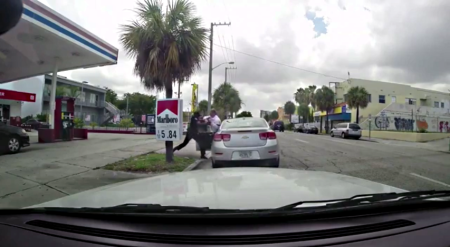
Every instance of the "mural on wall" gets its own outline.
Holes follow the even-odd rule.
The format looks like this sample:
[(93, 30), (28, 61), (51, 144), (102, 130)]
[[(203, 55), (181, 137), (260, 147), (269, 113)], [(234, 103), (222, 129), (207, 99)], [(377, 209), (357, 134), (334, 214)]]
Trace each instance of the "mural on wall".
[(439, 124), (439, 132), (446, 133), (450, 133), (449, 121), (440, 121)]
[(374, 118), (375, 127), (379, 129), (388, 129), (389, 127), (389, 118), (387, 117), (378, 116)]
[(416, 122), (412, 119), (408, 119), (400, 117), (394, 117), (394, 124), (397, 131), (413, 131), (414, 129), (414, 122)]
[[(393, 103), (384, 109), (383, 108), (384, 116), (378, 114), (373, 117), (372, 130), (413, 131), (418, 131), (422, 129), (428, 132), (433, 132), (450, 133), (450, 114), (449, 109), (428, 107), (424, 106), (405, 105), (403, 104)], [(360, 124), (363, 129), (369, 129), (369, 123), (367, 120)]]

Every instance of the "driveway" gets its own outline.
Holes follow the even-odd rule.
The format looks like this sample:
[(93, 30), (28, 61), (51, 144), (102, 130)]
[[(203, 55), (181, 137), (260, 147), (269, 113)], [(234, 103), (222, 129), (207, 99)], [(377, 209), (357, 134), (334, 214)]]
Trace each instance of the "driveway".
[(90, 133), (88, 140), (42, 144), (37, 144), (37, 133), (33, 132), (30, 135), (32, 143), (30, 147), (24, 148), (21, 153), (13, 155), (0, 155), (0, 207), (22, 207), (36, 204), (97, 187), (126, 180), (148, 176), (103, 170), (98, 168), (130, 157), (158, 150), (164, 148), (164, 142), (156, 141), (152, 135), (104, 134)]

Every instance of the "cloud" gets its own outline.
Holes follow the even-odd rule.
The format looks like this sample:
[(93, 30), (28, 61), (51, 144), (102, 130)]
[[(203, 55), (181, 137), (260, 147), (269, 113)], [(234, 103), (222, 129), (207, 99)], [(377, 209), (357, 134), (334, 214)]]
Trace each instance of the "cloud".
[[(339, 81), (345, 79), (349, 71), (352, 77), (403, 83), (446, 91), (449, 87), (450, 77), (448, 66), (450, 58), (450, 51), (447, 47), (450, 42), (450, 33), (445, 31), (450, 20), (450, 2), (445, 0), (426, 1), (422, 0), (409, 0), (407, 5), (404, 1), (372, 0), (304, 0), (300, 1), (288, 0), (273, 1), (265, 0), (256, 1), (250, 0), (231, 1), (211, 0), (195, 0), (199, 15), (203, 18), (203, 25), (208, 28), (211, 22), (231, 22), (231, 26), (215, 27), (213, 66), (232, 61), (237, 70), (228, 70), (228, 81), (239, 90), (245, 104), (242, 110), (248, 110), (257, 115), (260, 109), (274, 110), (292, 98), (296, 88), (311, 85), (327, 85), (331, 81)], [(99, 0), (95, 1), (81, 0), (45, 0), (48, 5), (95, 34), (120, 49), (118, 65), (106, 67), (64, 72), (69, 77), (112, 88), (120, 94), (131, 91), (145, 91), (133, 73), (133, 62), (124, 54), (119, 39), (119, 26), (135, 18), (131, 10), (136, 6), (136, 2), (113, 0)], [(191, 81), (182, 85), (181, 89), (186, 108), (190, 104), (191, 83), (195, 82), (199, 84), (199, 99), (207, 99), (208, 83), (208, 61), (203, 61), (201, 70), (191, 77)], [(224, 81), (226, 64), (213, 70), (212, 84), (215, 89)], [(305, 71), (312, 71), (331, 76), (329, 77)], [(232, 48), (250, 55), (234, 52)]]

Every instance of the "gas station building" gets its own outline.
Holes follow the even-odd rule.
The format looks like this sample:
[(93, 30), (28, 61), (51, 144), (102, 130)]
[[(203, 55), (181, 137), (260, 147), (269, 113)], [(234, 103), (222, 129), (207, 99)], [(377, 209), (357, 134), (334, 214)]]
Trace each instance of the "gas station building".
[(25, 102), (35, 102), (37, 97), (34, 89), (36, 85), (30, 85), (30, 88), (22, 91), (3, 89), (2, 84), (43, 75), (51, 73), (50, 94), (48, 98), (50, 105), (49, 121), (51, 129), (55, 129), (55, 108), (56, 88), (58, 77), (58, 72), (86, 68), (117, 64), (118, 54), (118, 49), (38, 1), (32, 0), (23, 0), (24, 10), (20, 22), (11, 30), (0, 37), (0, 116), (8, 116), (12, 118), (20, 115), (21, 105)]

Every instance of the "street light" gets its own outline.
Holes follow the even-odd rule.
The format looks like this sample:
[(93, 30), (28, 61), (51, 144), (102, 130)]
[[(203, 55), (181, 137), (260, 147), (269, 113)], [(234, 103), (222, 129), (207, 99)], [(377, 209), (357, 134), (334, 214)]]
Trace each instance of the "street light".
[(83, 81), (81, 87), (81, 97), (82, 101), (80, 101), (80, 115), (83, 122), (84, 124), (85, 119), (83, 115), (83, 105), (85, 101), (84, 90), (84, 84), (88, 84), (88, 82), (87, 81)]
[(208, 91), (208, 106), (207, 111), (210, 112), (211, 110), (211, 102), (212, 92), (211, 94), (212, 88), (212, 71), (216, 68), (224, 64), (234, 64), (234, 61), (230, 61), (232, 62), (225, 62), (218, 65), (210, 69), (209, 74)]

